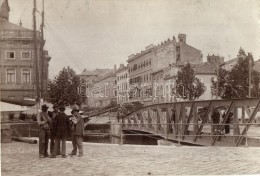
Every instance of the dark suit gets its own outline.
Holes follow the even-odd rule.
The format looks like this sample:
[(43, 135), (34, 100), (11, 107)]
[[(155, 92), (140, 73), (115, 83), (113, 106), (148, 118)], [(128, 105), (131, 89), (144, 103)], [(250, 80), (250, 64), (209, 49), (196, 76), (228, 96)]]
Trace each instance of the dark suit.
[(59, 149), (59, 146), (61, 140), (62, 142), (62, 151), (61, 153), (64, 157), (66, 154), (66, 140), (68, 136), (69, 124), (69, 119), (67, 115), (63, 112), (61, 112), (55, 117), (54, 121), (53, 126), (54, 124), (55, 138), (55, 145), (54, 154), (52, 155), (56, 156)]
[[(53, 113), (52, 111), (50, 117), (52, 117), (52, 123), (50, 131), (50, 152), (52, 155), (54, 151), (55, 139), (55, 132), (54, 125), (54, 121), (59, 112), (57, 112), (53, 111)], [(59, 147), (59, 149), (57, 153), (59, 156), (60, 152), (60, 143), (58, 149)]]

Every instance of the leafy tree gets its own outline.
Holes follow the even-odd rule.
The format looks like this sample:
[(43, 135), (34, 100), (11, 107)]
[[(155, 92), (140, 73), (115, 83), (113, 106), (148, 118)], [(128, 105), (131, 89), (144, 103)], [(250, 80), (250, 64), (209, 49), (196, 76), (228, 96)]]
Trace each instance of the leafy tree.
[(65, 66), (54, 79), (55, 80), (50, 80), (48, 86), (48, 96), (50, 100), (51, 103), (62, 105), (75, 105), (73, 104), (81, 105), (84, 101), (85, 99), (78, 92), (78, 88), (80, 84), (80, 79), (76, 74), (74, 70), (69, 67), (65, 68)]
[[(249, 87), (249, 62), (251, 61), (252, 65), (250, 66), (253, 67), (254, 63), (254, 62), (253, 58), (251, 54), (246, 55), (244, 50), (241, 47), (240, 49), (237, 56), (237, 62), (231, 70), (232, 71), (228, 71), (221, 68), (219, 70), (219, 75), (218, 79), (219, 81), (219, 85), (218, 96), (222, 98), (223, 99), (240, 98), (244, 98), (248, 97)], [(254, 97), (260, 97), (259, 90), (260, 76), (259, 72), (255, 71), (256, 70), (251, 70), (252, 75), (251, 88), (251, 96)], [(212, 86), (216, 91), (216, 84), (218, 82), (212, 79)]]
[(206, 88), (204, 84), (197, 78), (196, 79), (194, 71), (189, 63), (180, 69), (182, 70), (180, 71), (178, 71), (177, 76), (176, 84), (177, 84), (176, 88), (176, 92), (182, 99), (186, 99), (191, 100), (197, 99), (205, 92)]

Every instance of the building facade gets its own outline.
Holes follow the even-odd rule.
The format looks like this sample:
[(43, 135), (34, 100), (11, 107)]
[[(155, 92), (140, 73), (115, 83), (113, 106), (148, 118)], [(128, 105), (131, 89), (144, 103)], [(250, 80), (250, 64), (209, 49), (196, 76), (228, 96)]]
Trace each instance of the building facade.
[(104, 107), (108, 106), (112, 104), (116, 104), (117, 100), (117, 81), (116, 72), (116, 68), (115, 66), (114, 70), (107, 74), (102, 77), (101, 77), (88, 86), (87, 90), (88, 102), (88, 106), (91, 107)]
[(167, 41), (161, 42), (161, 44), (155, 46), (152, 44), (146, 47), (144, 51), (141, 51), (141, 53), (133, 54), (129, 56), (127, 62), (128, 62), (130, 90), (130, 96), (129, 98), (130, 102), (138, 101), (147, 104), (152, 103), (153, 100), (152, 95), (153, 92), (152, 87), (152, 73), (156, 72), (161, 69), (168, 67), (171, 63), (178, 64), (183, 64), (188, 62), (192, 64), (202, 63), (202, 55), (201, 51), (191, 46), (186, 43), (186, 34), (179, 34), (177, 42), (174, 36), (171, 41), (169, 38)]
[[(51, 58), (45, 50), (41, 51), (41, 44), (46, 43), (42, 39), (40, 32), (37, 32), (37, 37), (36, 41), (37, 45), (37, 50), (34, 49), (34, 31), (26, 28), (22, 27), (22, 22), (18, 25), (9, 22), (9, 14), (10, 8), (7, 0), (3, 0), (0, 10), (0, 71), (1, 79), (0, 77), (1, 100), (5, 101), (10, 102), (14, 101), (22, 104), (24, 100), (32, 99), (36, 99), (36, 72), (40, 73), (39, 74), (39, 83), (40, 89), (44, 91), (47, 87), (49, 62)], [(36, 70), (36, 54), (38, 57), (38, 63), (40, 69)]]
[(119, 67), (116, 75), (117, 79), (117, 104), (123, 104), (129, 102), (129, 75), (128, 68), (122, 64), (120, 64), (120, 67)]

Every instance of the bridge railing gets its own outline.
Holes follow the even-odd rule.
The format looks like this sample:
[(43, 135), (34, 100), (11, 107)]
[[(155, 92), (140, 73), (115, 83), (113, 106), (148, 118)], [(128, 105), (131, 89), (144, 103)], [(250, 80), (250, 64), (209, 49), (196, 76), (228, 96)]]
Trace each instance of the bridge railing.
[[(102, 124), (110, 125), (110, 129), (107, 131), (99, 131), (91, 132), (91, 130), (86, 130), (86, 136), (104, 136), (118, 138), (118, 143), (123, 144), (125, 139), (129, 136), (144, 136), (152, 138), (156, 140), (160, 140), (161, 139), (173, 142), (174, 143), (187, 143), (199, 145), (208, 145), (206, 146), (214, 145), (215, 143), (220, 144), (215, 146), (251, 146), (252, 140), (256, 140), (253, 146), (260, 146), (260, 123), (249, 123), (217, 124), (207, 123), (203, 124), (206, 128), (198, 134), (188, 129), (184, 134), (184, 126), (185, 128), (188, 124), (193, 130), (192, 126), (197, 126), (202, 124), (190, 123), (152, 123), (148, 124), (144, 123), (127, 124), (114, 121), (115, 122), (110, 123), (106, 123)], [(23, 137), (38, 137), (38, 132), (39, 130), (37, 124), (34, 122), (26, 122), (22, 123), (11, 123), (11, 127), (15, 132)], [(229, 126), (230, 128), (229, 134), (225, 134), (225, 130), (220, 131), (220, 127), (223, 125)], [(147, 125), (156, 125), (160, 127), (155, 134), (155, 129), (151, 128), (148, 130)], [(242, 133), (242, 128), (248, 128), (249, 125), (253, 127), (251, 131), (246, 130), (246, 133)], [(98, 125), (95, 123), (87, 123), (86, 129), (88, 125)], [(238, 128), (239, 132), (234, 132), (234, 128)], [(238, 140), (240, 140), (243, 142), (238, 145)], [(195, 137), (199, 139), (198, 141), (194, 141)], [(143, 125), (143, 128), (139, 128), (140, 125)]]

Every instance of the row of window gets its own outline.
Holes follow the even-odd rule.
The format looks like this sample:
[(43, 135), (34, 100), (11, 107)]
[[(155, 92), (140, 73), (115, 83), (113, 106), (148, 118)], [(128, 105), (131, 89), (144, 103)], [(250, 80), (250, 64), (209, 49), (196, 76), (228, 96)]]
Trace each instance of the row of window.
[(30, 42), (28, 41), (22, 41), (21, 43), (17, 42), (13, 42), (9, 41), (10, 42), (6, 42), (6, 46), (24, 46), (29, 47), (30, 46)]
[[(14, 51), (6, 51), (5, 54), (5, 59), (15, 59), (16, 57), (16, 52)], [(31, 58), (31, 53), (28, 51), (22, 51), (21, 54), (21, 59), (26, 60), (30, 60)]]
[[(16, 83), (16, 69), (6, 69), (6, 83)], [(29, 69), (22, 69), (21, 75), (22, 79), (22, 83), (31, 83), (31, 70)]]
[(117, 77), (118, 82), (120, 80), (127, 79), (128, 76), (126, 72), (125, 74), (118, 76)]
[(151, 65), (151, 58), (145, 61), (140, 62), (142, 63), (136, 64), (135, 64), (129, 68), (129, 71), (130, 73), (135, 71), (138, 70), (142, 69), (150, 65)]
[(118, 89), (121, 90), (127, 90), (128, 88), (128, 87), (127, 83), (123, 83), (119, 85), (118, 84)]
[(150, 74), (146, 74), (133, 78), (130, 79), (130, 84), (139, 83), (141, 83), (151, 81), (152, 77), (152, 75)]

